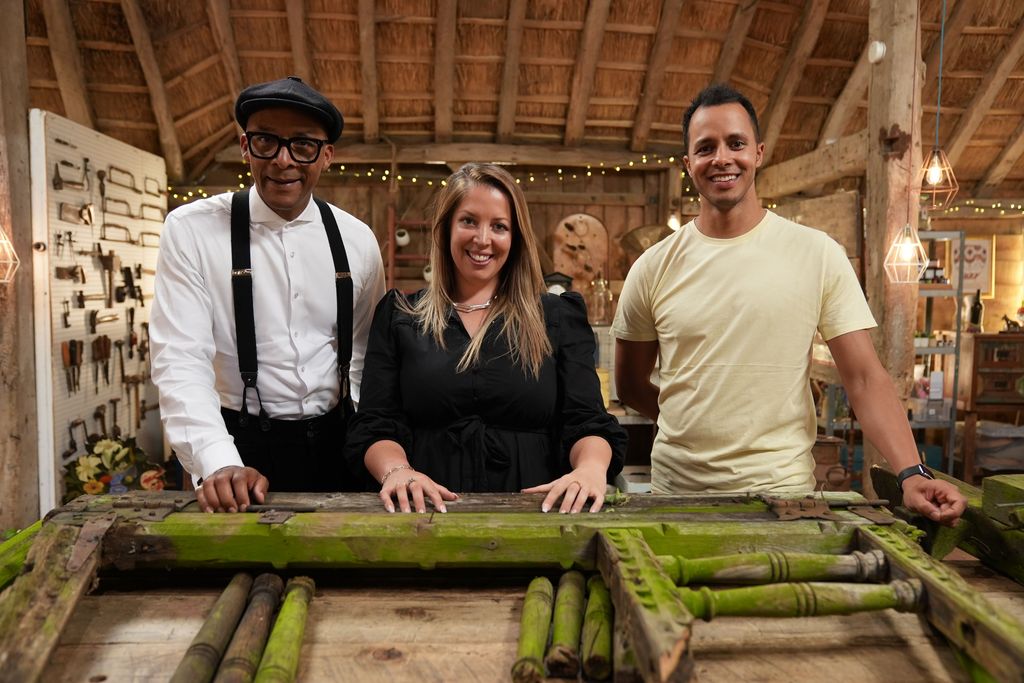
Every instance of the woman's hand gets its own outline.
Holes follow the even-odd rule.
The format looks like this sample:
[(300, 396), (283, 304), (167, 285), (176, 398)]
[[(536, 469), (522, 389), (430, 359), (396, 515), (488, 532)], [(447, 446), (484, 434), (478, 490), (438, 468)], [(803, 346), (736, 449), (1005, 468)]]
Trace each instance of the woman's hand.
[(589, 511), (597, 512), (603, 507), (606, 485), (607, 465), (602, 466), (596, 463), (586, 463), (577, 467), (571, 472), (550, 483), (522, 490), (521, 493), (548, 493), (541, 506), (541, 511), (547, 513), (561, 497), (560, 513), (578, 513), (583, 509), (589, 499), (595, 499)]
[(450, 491), (445, 487), (436, 483), (429, 477), (410, 468), (404, 468), (400, 471), (396, 471), (384, 480), (379, 496), (388, 512), (395, 512), (395, 504), (396, 500), (400, 510), (407, 513), (412, 511), (410, 507), (415, 507), (415, 512), (426, 513), (426, 507), (425, 501), (429, 499), (435, 509), (443, 513), (447, 512), (444, 501), (453, 501), (458, 499), (458, 495)]

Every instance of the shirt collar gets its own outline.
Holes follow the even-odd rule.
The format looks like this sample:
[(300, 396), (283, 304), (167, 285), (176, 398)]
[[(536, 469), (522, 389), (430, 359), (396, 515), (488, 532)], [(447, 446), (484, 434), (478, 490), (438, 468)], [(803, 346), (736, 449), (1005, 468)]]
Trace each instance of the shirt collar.
[(281, 217), (262, 200), (257, 189), (253, 185), (250, 189), (249, 196), (250, 220), (252, 224), (260, 224), (272, 229), (281, 229), (289, 225), (299, 225), (314, 222), (318, 214), (318, 210), (314, 201), (310, 198), (305, 208), (299, 216), (292, 221), (288, 221)]

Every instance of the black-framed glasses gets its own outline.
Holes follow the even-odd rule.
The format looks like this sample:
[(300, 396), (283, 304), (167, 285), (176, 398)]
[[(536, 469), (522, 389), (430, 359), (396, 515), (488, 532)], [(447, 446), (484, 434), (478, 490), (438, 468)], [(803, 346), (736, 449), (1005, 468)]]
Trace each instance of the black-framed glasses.
[(309, 164), (317, 161), (323, 147), (329, 141), (319, 139), (304, 137), (283, 138), (273, 134), (247, 131), (246, 137), (250, 154), (259, 159), (268, 160), (276, 158), (282, 146), (287, 148), (291, 157), (296, 163)]

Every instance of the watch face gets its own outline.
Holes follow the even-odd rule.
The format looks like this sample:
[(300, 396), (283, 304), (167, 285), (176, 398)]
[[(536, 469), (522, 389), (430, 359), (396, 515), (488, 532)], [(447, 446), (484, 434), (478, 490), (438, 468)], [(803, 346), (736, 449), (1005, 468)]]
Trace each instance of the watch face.
[(547, 291), (552, 294), (560, 295), (566, 292), (567, 290), (563, 285), (559, 284), (553, 284), (548, 286)]

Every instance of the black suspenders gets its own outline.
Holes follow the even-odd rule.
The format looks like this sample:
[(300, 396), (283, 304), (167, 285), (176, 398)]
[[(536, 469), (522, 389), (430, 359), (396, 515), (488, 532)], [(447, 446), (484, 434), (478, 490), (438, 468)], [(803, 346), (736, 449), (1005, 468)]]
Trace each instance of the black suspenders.
[[(248, 423), (247, 392), (250, 387), (255, 390), (260, 409), (259, 415), (261, 430), (270, 430), (269, 418), (263, 406), (257, 385), (258, 365), (257, 360), (249, 231), (250, 227), (249, 190), (235, 192), (232, 199), (231, 216), (232, 287), (235, 316), (236, 341), (240, 373), (243, 383), (242, 404), (239, 417), (240, 426)], [(346, 252), (336, 220), (328, 203), (314, 199), (320, 211), (334, 262), (337, 309), (338, 370), (340, 393), (339, 402), (350, 403), (349, 371), (352, 352), (354, 290)]]

